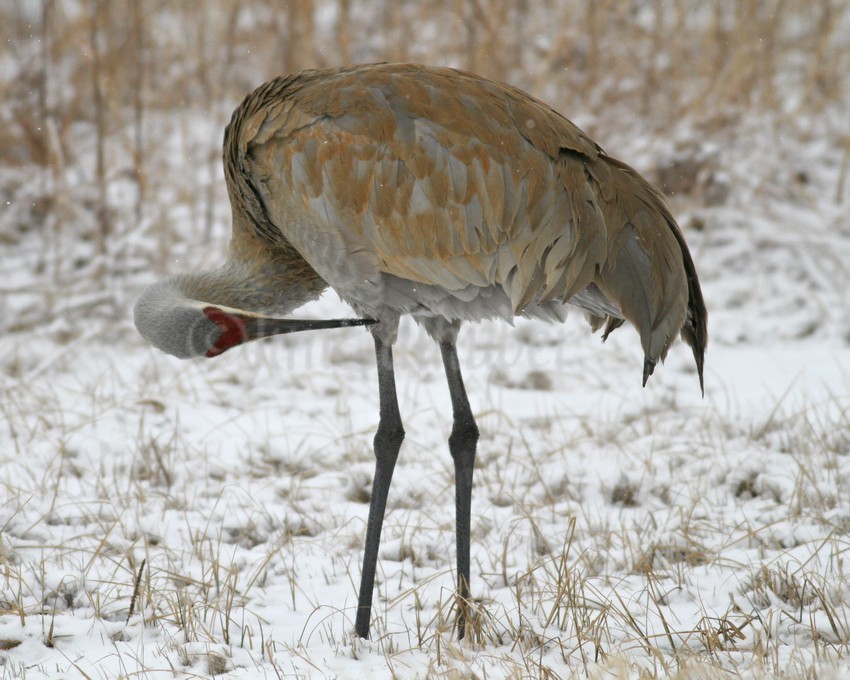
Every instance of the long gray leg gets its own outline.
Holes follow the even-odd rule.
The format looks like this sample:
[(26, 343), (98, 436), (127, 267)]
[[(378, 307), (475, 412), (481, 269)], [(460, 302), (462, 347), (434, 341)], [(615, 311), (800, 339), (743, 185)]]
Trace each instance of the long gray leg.
[(392, 346), (374, 334), (377, 363), (380, 410), (380, 420), (374, 440), (374, 451), (376, 459), (376, 467), (372, 490), (355, 627), (356, 636), (368, 639), (375, 576), (379, 545), (387, 498), (399, 451), (405, 435), (398, 407), (393, 365)]
[(439, 342), (447, 378), (453, 410), (453, 426), (449, 439), (449, 446), (455, 467), (456, 499), (456, 536), (458, 591), (459, 603), (457, 624), (459, 639), (464, 637), (469, 599), (470, 559), (471, 499), (474, 463), (479, 432), (468, 400), (461, 373), (455, 344), (457, 333), (456, 328), (454, 333)]

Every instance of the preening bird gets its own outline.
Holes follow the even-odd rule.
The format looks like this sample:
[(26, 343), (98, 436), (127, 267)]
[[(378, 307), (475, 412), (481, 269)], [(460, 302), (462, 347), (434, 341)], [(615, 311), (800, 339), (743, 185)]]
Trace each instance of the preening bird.
[[(479, 433), (465, 390), (455, 349), (461, 322), (524, 316), (562, 322), (570, 305), (584, 310), (594, 330), (604, 326), (605, 336), (627, 320), (637, 329), (644, 353), (643, 384), (679, 334), (691, 346), (702, 390), (707, 315), (695, 267), (683, 236), (661, 194), (632, 168), (607, 154), (571, 122), (541, 102), (514, 87), (452, 69), (406, 64), (378, 64), (307, 71), (269, 81), (244, 98), (225, 130), (223, 159), (232, 215), (232, 236), (227, 263), (215, 270), (177, 276), (146, 288), (135, 307), (135, 324), (142, 335), (155, 346), (178, 357), (214, 356), (251, 339), (300, 330), (368, 324), (376, 349), (380, 419), (374, 441), (376, 462), (355, 625), (356, 635), (368, 637), (378, 547), (390, 483), (404, 435), (396, 394), (392, 349), (401, 315), (410, 315), (440, 347), (454, 413), (449, 448), (455, 464), (458, 634), (463, 637), (469, 601), (469, 535), (473, 467)], [(321, 294), (329, 286), (356, 311), (359, 318), (304, 322), (281, 317)]]

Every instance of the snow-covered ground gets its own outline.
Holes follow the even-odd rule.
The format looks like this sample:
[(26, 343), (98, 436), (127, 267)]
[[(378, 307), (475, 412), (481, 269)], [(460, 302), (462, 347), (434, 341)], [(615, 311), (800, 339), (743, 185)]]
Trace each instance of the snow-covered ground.
[[(624, 326), (602, 345), (576, 314), (561, 326), (524, 321), (466, 326), (459, 344), (466, 383), (481, 431), (473, 497), (472, 588), (478, 609), (471, 637), (459, 643), (453, 630), (454, 508), (453, 469), (447, 446), (452, 414), (438, 349), (409, 321), (395, 349), (400, 404), (407, 434), (392, 486), (382, 543), (370, 642), (352, 634), (373, 466), (371, 441), (378, 419), (372, 339), (360, 328), (287, 336), (233, 350), (219, 359), (179, 362), (147, 346), (133, 328), (129, 310), (141, 287), (160, 276), (150, 264), (162, 252), (170, 272), (213, 264), (223, 259), (229, 215), (220, 169), (206, 160), (217, 155), (218, 122), (195, 119), (147, 120), (179, 154), (149, 160), (162, 174), (140, 223), (114, 236), (101, 268), (91, 257), (92, 242), (67, 229), (41, 232), (20, 227), (39, 220), (38, 184), (58, 180), (23, 166), (0, 168), (2, 250), (0, 381), (0, 678), (552, 677), (848, 677), (850, 666), (850, 274), (850, 190), (845, 100), (841, 106), (795, 118), (746, 117), (714, 136), (683, 125), (666, 136), (630, 136), (595, 124), (603, 147), (657, 177), (666, 166), (697, 184), (671, 198), (701, 276), (710, 319), (705, 398), (701, 397), (689, 349), (680, 343), (641, 389), (642, 355), (634, 330)], [(88, 180), (70, 170), (56, 189), (67, 225), (91, 196)], [(110, 183), (110, 203), (131, 214), (135, 191), (129, 179), (117, 174)], [(214, 187), (211, 202), (184, 200), (187, 167), (198, 167), (199, 185)], [(336, 316), (350, 313), (331, 292), (298, 316)]]
[[(560, 327), (528, 322), (471, 326), (462, 335), (461, 356), (481, 433), (473, 506), (473, 591), (481, 606), (474, 640), (458, 644), (452, 634), (453, 475), (446, 444), (451, 413), (438, 352), (411, 323), (404, 328), (397, 350), (399, 393), (408, 434), (393, 484), (381, 553), (372, 642), (354, 640), (351, 633), (372, 470), (371, 437), (378, 419), (371, 339), (359, 328), (293, 336), (239, 349), (213, 361), (178, 362), (144, 345), (127, 318), (98, 322), (70, 339), (63, 321), (0, 338), (3, 378), (2, 607), (0, 630), (4, 677), (112, 677), (144, 671), (147, 678), (224, 672), (232, 678), (312, 675), (398, 677), (438, 673), (563, 677), (586, 668), (635, 664), (658, 671), (709, 664), (735, 669), (845, 668), (850, 638), (850, 583), (844, 558), (850, 544), (850, 357), (846, 269), (820, 266), (849, 261), (846, 214), (811, 201), (805, 206), (772, 203), (708, 212), (716, 223), (688, 233), (704, 282), (712, 332), (703, 400), (686, 346), (678, 345), (644, 390), (640, 388), (641, 356), (635, 333), (623, 328), (602, 345), (575, 319)], [(304, 312), (329, 316), (346, 312), (330, 294)], [(793, 268), (802, 258), (816, 281), (801, 281)]]

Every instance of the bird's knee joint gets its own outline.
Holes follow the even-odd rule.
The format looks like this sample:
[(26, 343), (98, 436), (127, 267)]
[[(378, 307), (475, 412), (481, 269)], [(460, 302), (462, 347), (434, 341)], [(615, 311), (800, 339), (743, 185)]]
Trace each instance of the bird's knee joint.
[(379, 426), (374, 438), (374, 445), (376, 452), (387, 450), (393, 450), (397, 453), (398, 449), (400, 448), (405, 437), (405, 431), (402, 425), (392, 425), (394, 426), (384, 427)]
[(452, 452), (467, 450), (470, 448), (474, 449), (479, 439), (480, 434), (476, 423), (474, 419), (455, 420), (449, 439), (449, 447)]

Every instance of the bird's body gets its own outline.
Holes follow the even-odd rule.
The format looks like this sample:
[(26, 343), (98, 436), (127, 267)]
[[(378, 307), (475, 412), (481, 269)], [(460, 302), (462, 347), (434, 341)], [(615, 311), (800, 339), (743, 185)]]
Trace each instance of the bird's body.
[[(375, 485), (385, 497), (371, 513), (357, 631), (366, 636), (374, 566), (368, 553), (377, 547), (386, 494), (403, 433), (395, 397), (391, 350), (400, 316), (412, 315), (442, 347), (456, 422), (450, 443), (458, 472), (458, 577), (462, 596), (468, 593), (468, 542), (461, 546), (461, 533), (468, 530), (468, 499), (477, 433), (461, 379), (454, 346), (460, 322), (526, 316), (562, 321), (568, 304), (586, 310), (594, 328), (607, 321), (608, 332), (627, 319), (637, 328), (645, 354), (644, 382), (680, 332), (693, 349), (701, 383), (706, 334), (706, 314), (694, 265), (681, 233), (660, 194), (632, 169), (607, 155), (577, 127), (544, 104), (515, 88), (450, 69), (385, 64), (310, 71), (270, 81), (250, 94), (236, 110), (224, 136), (224, 164), (233, 217), (233, 236), (227, 265), (211, 272), (176, 277), (143, 296), (136, 308), (137, 327), (151, 342), (177, 355), (215, 355), (244, 340), (285, 331), (250, 331), (261, 315), (284, 315), (331, 287), (362, 316), (372, 320), (378, 358), (381, 422), (375, 444), (378, 461)], [(186, 351), (173, 351), (174, 342), (186, 344)]]
[[(648, 360), (657, 361), (686, 322), (688, 299), (687, 269), (678, 228), (657, 193), (633, 171), (610, 158), (567, 119), (519, 90), (447, 69), (427, 69), (410, 65), (376, 65), (299, 74), (271, 81), (251, 94), (236, 112), (225, 136), (225, 159), (230, 195), (242, 241), (290, 245), (315, 273), (361, 313), (390, 326), (401, 314), (466, 321), (521, 315), (563, 320), (566, 300), (599, 316), (629, 319), (639, 328)], [(640, 242), (652, 243), (652, 258), (641, 252)], [(641, 288), (640, 296), (629, 295), (631, 286)], [(255, 262), (256, 245), (247, 258)]]

